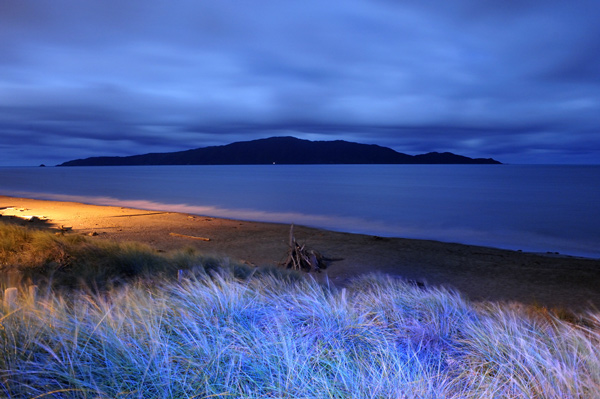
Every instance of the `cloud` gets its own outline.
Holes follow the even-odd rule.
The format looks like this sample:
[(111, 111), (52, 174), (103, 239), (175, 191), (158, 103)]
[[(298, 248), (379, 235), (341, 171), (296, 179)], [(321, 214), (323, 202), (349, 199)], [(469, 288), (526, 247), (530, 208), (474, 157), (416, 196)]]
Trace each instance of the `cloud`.
[(153, 0), (141, 2), (40, 0), (33, 5), (23, 2), (0, 3), (0, 145), (11, 150), (5, 164), (35, 164), (46, 151), (45, 164), (91, 155), (121, 155), (182, 149), (283, 134), (320, 139), (344, 139), (381, 144), (409, 153), (447, 150), (471, 156), (501, 156), (528, 163), (532, 151), (539, 154), (534, 161), (576, 162), (582, 159), (576, 149), (587, 149), (586, 161), (597, 156), (600, 103), (600, 32), (596, 19), (600, 6), (592, 0), (569, 3), (558, 1), (428, 2), (410, 1), (288, 2), (262, 1), (230, 3), (181, 1), (175, 5)]

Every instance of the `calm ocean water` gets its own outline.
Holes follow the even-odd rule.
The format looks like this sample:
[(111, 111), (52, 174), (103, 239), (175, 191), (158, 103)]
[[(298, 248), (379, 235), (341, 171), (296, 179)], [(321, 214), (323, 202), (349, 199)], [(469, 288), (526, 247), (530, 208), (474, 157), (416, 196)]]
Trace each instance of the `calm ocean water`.
[(210, 216), (249, 220), (300, 224), (342, 231), (388, 236), (429, 239), (539, 252), (551, 252), (600, 258), (600, 165), (331, 165), (262, 165), (258, 166), (183, 166), (0, 168), (0, 194), (45, 199), (69, 200), (88, 203), (185, 212)]

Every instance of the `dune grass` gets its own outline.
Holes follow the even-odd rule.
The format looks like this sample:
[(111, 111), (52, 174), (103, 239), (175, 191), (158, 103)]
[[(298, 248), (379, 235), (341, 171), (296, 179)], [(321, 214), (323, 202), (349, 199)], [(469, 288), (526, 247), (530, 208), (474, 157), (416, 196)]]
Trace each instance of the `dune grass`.
[(327, 286), (278, 269), (257, 269), (199, 257), (191, 252), (168, 255), (149, 253), (166, 263), (165, 269), (192, 262), (196, 273), (181, 283), (165, 274), (151, 280), (144, 278), (100, 290), (45, 290), (35, 304), (24, 295), (15, 306), (0, 308), (0, 397), (19, 398), (596, 398), (600, 396), (600, 314), (584, 314), (577, 325), (557, 318), (552, 313), (517, 305), (473, 304), (453, 291), (437, 288), (423, 289), (388, 276), (372, 275), (355, 279), (345, 290)]
[(102, 288), (140, 278), (161, 276), (172, 277), (177, 275), (177, 270), (191, 268), (200, 262), (207, 267), (219, 267), (219, 260), (205, 258), (191, 249), (167, 253), (160, 253), (143, 244), (132, 242), (118, 242), (90, 239), (82, 235), (53, 233), (47, 230), (27, 228), (12, 224), (0, 223), (0, 273), (17, 272), (23, 281), (43, 285), (52, 284), (56, 287), (98, 287)]

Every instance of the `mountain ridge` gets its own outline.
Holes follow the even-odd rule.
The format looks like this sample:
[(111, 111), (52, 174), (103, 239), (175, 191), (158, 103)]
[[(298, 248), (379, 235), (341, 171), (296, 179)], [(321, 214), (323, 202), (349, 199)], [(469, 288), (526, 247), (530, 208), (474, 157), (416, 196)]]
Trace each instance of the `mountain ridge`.
[(372, 144), (363, 144), (341, 140), (329, 141), (312, 141), (286, 136), (236, 142), (219, 146), (212, 146), (174, 152), (158, 153), (149, 153), (122, 157), (114, 156), (102, 156), (68, 161), (56, 166), (123, 166), (146, 165), (236, 165), (279, 164), (502, 164), (491, 158), (471, 158), (447, 152), (442, 153), (434, 152), (414, 156), (398, 152), (390, 148)]

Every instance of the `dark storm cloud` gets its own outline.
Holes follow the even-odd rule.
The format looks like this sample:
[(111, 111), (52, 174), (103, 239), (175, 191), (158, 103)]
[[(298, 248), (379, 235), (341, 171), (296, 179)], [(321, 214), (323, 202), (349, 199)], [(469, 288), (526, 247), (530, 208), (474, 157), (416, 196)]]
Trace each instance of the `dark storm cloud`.
[(561, 1), (406, 1), (290, 2), (260, 1), (231, 3), (182, 1), (176, 4), (156, 1), (40, 1), (0, 2), (0, 147), (5, 155), (1, 164), (58, 163), (69, 159), (97, 155), (120, 155), (177, 150), (285, 134), (320, 140), (341, 139), (386, 145), (403, 152), (451, 151), (470, 156), (493, 156), (508, 162), (598, 162), (600, 147), (600, 7), (596, 1), (583, 0), (573, 4)]

